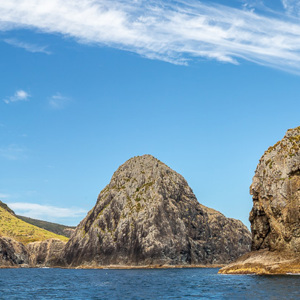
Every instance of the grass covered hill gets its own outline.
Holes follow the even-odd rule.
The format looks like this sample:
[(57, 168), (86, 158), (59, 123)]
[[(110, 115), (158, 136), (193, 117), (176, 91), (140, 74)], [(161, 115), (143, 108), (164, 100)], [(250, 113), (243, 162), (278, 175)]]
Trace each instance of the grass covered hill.
[(71, 234), (76, 227), (67, 226), (59, 224), (31, 218), (23, 216), (17, 215), (16, 214), (17, 217), (25, 222), (33, 225), (38, 227), (52, 232), (56, 234), (68, 237), (70, 237)]
[(54, 233), (25, 222), (17, 217), (16, 217), (14, 213), (7, 205), (0, 201), (0, 236), (7, 236), (12, 238), (24, 244), (37, 241), (41, 241), (46, 240), (52, 238), (56, 238), (66, 242), (68, 239), (67, 237), (60, 235)]

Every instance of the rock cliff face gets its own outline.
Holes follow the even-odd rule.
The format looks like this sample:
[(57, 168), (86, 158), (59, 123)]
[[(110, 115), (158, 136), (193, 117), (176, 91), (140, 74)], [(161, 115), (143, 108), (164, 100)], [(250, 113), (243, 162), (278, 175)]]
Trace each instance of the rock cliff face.
[(201, 264), (221, 264), (230, 262), (246, 252), (250, 250), (251, 237), (246, 227), (239, 221), (227, 218), (220, 213), (199, 204), (191, 189), (183, 177), (158, 160), (149, 155), (131, 158), (115, 172), (109, 184), (102, 190), (94, 207), (76, 229), (63, 252), (63, 257), (69, 266), (87, 265), (159, 265), (163, 264), (176, 265)]
[(252, 245), (252, 250), (264, 249), (285, 251), (300, 252), (300, 127), (292, 130), (288, 130), (284, 138), (273, 146), (268, 149), (262, 157), (256, 170), (253, 182), (250, 188), (250, 192), (253, 196), (253, 207), (250, 214), (250, 218), (253, 242)]
[(0, 237), (0, 267), (8, 267), (24, 265), (28, 265), (29, 263), (29, 256), (28, 252), (26, 248), (22, 243), (18, 242), (11, 238), (7, 237)]
[[(250, 213), (250, 217), (252, 236), (252, 251), (260, 250), (259, 253), (254, 252), (246, 257), (244, 262), (250, 269), (255, 267), (255, 264), (261, 264), (262, 268), (262, 272), (268, 273), (270, 271), (280, 273), (282, 260), (294, 270), (295, 264), (299, 266), (300, 250), (300, 127), (288, 130), (284, 138), (266, 151), (260, 160), (255, 173), (252, 184), (250, 188), (250, 192), (253, 196), (253, 207)], [(268, 256), (275, 256), (280, 259), (273, 261), (273, 267)], [(240, 269), (245, 269), (243, 262), (243, 257), (238, 262)], [(236, 263), (232, 268), (238, 272), (238, 267)], [(230, 271), (231, 265), (224, 270)]]
[(57, 262), (59, 259), (61, 252), (65, 246), (66, 243), (58, 239), (48, 239), (48, 240), (37, 242), (33, 242), (26, 245), (28, 252), (30, 255), (29, 257), (30, 265), (38, 267), (42, 267), (45, 266), (47, 267), (56, 266)]
[[(63, 236), (57, 235), (53, 233), (32, 225), (18, 218), (12, 210), (4, 203), (0, 201), (0, 267), (16, 267), (23, 266), (21, 267), (36, 266), (54, 266), (59, 261), (58, 257), (66, 243), (59, 239), (55, 238), (56, 237), (66, 240), (69, 240)], [(28, 241), (32, 241), (37, 240), (39, 241), (28, 243)], [(52, 223), (47, 224), (58, 225)]]
[(25, 245), (9, 237), (0, 237), (0, 267), (45, 267), (43, 266), (52, 267), (60, 264), (60, 256), (62, 251), (66, 244), (66, 243), (58, 239), (51, 239), (43, 241), (37, 242), (33, 242)]

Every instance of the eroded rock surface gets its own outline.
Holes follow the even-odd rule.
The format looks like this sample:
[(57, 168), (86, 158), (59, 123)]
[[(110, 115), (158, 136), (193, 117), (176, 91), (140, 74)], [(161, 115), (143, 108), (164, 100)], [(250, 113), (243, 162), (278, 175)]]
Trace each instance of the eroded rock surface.
[(15, 266), (28, 265), (29, 263), (29, 255), (27, 250), (25, 246), (21, 243), (9, 237), (2, 237), (4, 236), (0, 237), (0, 267), (11, 267)]
[(150, 155), (131, 158), (115, 172), (109, 184), (101, 192), (95, 206), (78, 226), (67, 244), (62, 256), (68, 265), (72, 266), (85, 265), (159, 265), (164, 264), (177, 265), (200, 264), (221, 264), (230, 262), (246, 252), (250, 250), (251, 237), (247, 228), (239, 221), (227, 218), (219, 212), (199, 204), (191, 189), (184, 178), (164, 164)]
[[(250, 188), (250, 192), (253, 196), (253, 207), (250, 213), (250, 217), (252, 236), (252, 251), (265, 250), (263, 256), (259, 256), (256, 252), (252, 252), (245, 262), (249, 268), (254, 268), (260, 257), (260, 264), (266, 267), (269, 267), (269, 261), (274, 259), (274, 252), (280, 257), (280, 261), (273, 260), (273, 263), (281, 264), (284, 260), (289, 261), (290, 266), (294, 271), (293, 263), (299, 267), (300, 249), (300, 127), (288, 130), (284, 138), (266, 151), (260, 160), (255, 173), (252, 184)], [(236, 264), (230, 272), (230, 266), (224, 269), (231, 273), (234, 268), (239, 272)], [(239, 261), (239, 265), (242, 269), (242, 263), (243, 257)], [(273, 258), (268, 260), (267, 255)]]
[(30, 265), (38, 267), (47, 266), (45, 267), (56, 266), (58, 263), (61, 252), (65, 246), (67, 244), (66, 243), (58, 239), (48, 239), (48, 240), (36, 242), (33, 242), (26, 245), (27, 249), (28, 249)]
[(267, 275), (295, 273), (299, 274), (300, 270), (300, 257), (290, 252), (274, 251), (270, 251), (266, 249), (261, 249), (261, 250), (249, 252), (230, 264), (222, 268), (218, 273), (227, 274), (252, 274)]
[(65, 236), (69, 238), (70, 238), (73, 233), (75, 232), (75, 228), (65, 228), (63, 231)]
[(300, 253), (300, 127), (294, 129), (288, 130), (284, 138), (266, 151), (262, 157), (256, 170), (253, 182), (250, 188), (250, 192), (253, 196), (253, 207), (250, 214), (250, 218), (253, 242), (252, 245), (252, 250), (267, 249), (271, 250), (288, 251)]

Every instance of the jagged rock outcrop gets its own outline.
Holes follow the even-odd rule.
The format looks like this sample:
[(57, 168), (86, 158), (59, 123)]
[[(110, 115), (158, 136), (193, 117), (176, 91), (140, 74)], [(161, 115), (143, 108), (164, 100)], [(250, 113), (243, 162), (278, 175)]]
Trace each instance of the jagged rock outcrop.
[[(232, 265), (225, 268), (220, 272), (241, 272), (242, 268), (246, 272), (245, 264), (247, 264), (249, 270), (256, 268), (255, 264), (260, 264), (260, 273), (282, 273), (287, 268), (281, 269), (282, 264), (289, 265), (293, 273), (298, 266), (298, 272), (300, 272), (299, 264), (300, 254), (300, 127), (288, 130), (284, 138), (266, 151), (260, 160), (256, 170), (250, 190), (251, 195), (253, 195), (253, 207), (250, 213), (250, 217), (252, 236), (252, 250), (256, 251), (260, 250), (259, 255), (257, 252), (253, 252)], [(273, 260), (268, 258), (268, 256), (273, 257)]]
[(26, 246), (28, 250), (29, 255), (29, 259), (30, 265), (38, 267), (42, 267), (46, 266), (47, 267), (56, 266), (59, 260), (60, 255), (66, 244), (66, 243), (58, 239), (56, 239), (52, 238), (44, 241), (34, 242), (27, 244)]
[(21, 243), (9, 237), (2, 237), (4, 236), (0, 237), (0, 267), (9, 267), (20, 266), (25, 265), (23, 266), (28, 266), (29, 262), (29, 255), (27, 250), (25, 246)]
[(105, 265), (169, 265), (210, 264), (223, 264), (231, 261), (250, 250), (251, 237), (246, 227), (239, 221), (227, 218), (219, 212), (199, 204), (191, 189), (184, 178), (164, 164), (150, 155), (132, 158), (117, 169), (110, 182), (100, 193), (96, 205), (79, 225), (64, 249), (62, 257), (69, 266), (90, 265), (96, 266)]

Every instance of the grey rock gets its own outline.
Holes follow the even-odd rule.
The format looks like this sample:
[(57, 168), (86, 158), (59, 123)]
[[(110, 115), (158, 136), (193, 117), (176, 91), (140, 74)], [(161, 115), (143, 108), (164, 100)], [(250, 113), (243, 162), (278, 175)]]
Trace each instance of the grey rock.
[(63, 235), (69, 238), (70, 238), (73, 233), (75, 232), (75, 228), (65, 228), (63, 231), (64, 234)]
[(253, 196), (253, 207), (250, 216), (253, 243), (252, 244), (252, 250), (264, 249), (285, 251), (300, 252), (300, 127), (288, 130), (284, 138), (266, 151), (260, 160), (255, 173), (252, 184), (250, 188), (250, 192)]
[(26, 247), (28, 249), (30, 265), (37, 267), (51, 267), (56, 266), (59, 264), (59, 260), (61, 253), (64, 248), (66, 243), (58, 239), (56, 239), (52, 238), (44, 241), (34, 242), (27, 244)]
[(4, 236), (0, 237), (0, 266), (3, 267), (10, 267), (15, 266), (28, 265), (29, 263), (29, 255), (27, 250), (25, 246), (21, 243), (9, 237), (5, 237)]
[(273, 274), (300, 273), (300, 127), (288, 130), (283, 139), (267, 150), (261, 158), (255, 172), (250, 190), (251, 195), (253, 195), (253, 207), (250, 213), (250, 217), (252, 236), (252, 251), (231, 264), (220, 270), (220, 273), (235, 274), (253, 273), (260, 274)]
[(155, 158), (150, 155), (143, 155), (129, 160), (117, 169), (110, 182), (100, 193), (96, 205), (78, 226), (63, 251), (62, 257), (69, 266), (90, 265), (179, 265), (202, 264), (223, 264), (231, 261), (250, 250), (251, 238), (248, 229), (239, 221), (227, 218), (219, 212), (201, 205), (183, 177)]

